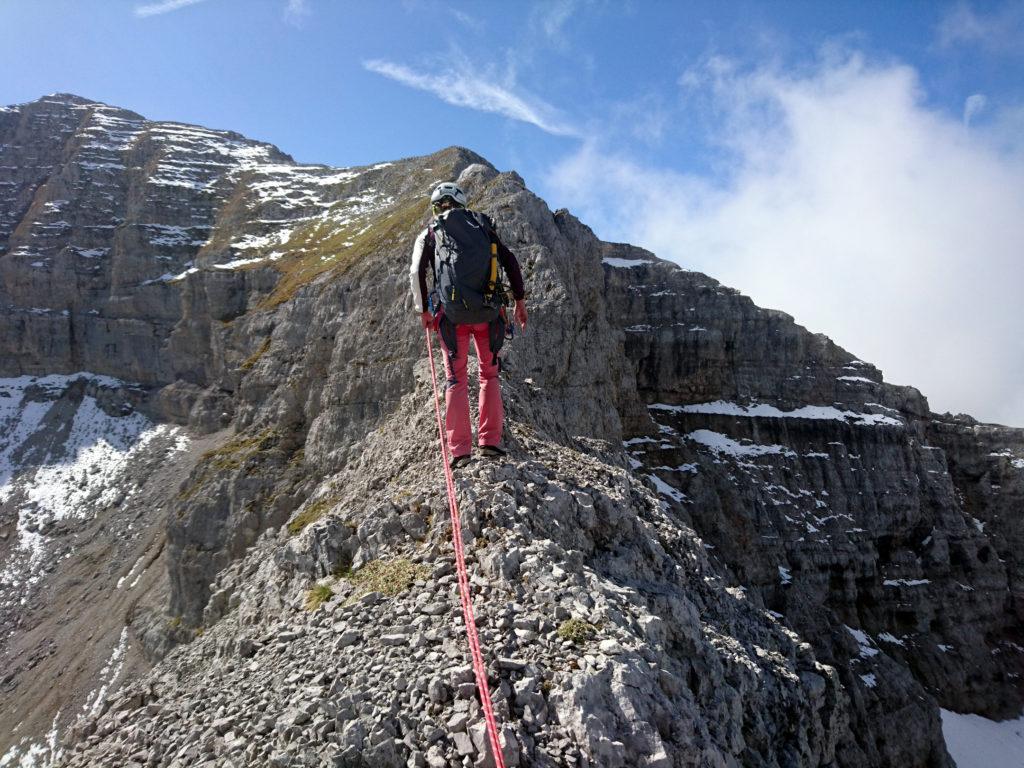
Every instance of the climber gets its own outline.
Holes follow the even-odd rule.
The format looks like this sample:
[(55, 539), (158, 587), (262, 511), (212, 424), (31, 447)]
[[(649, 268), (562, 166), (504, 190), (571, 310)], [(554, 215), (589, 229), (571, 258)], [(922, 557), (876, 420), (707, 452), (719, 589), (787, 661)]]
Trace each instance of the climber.
[[(478, 444), (482, 455), (494, 458), (506, 454), (502, 445), (503, 411), (499, 380), (500, 364), (498, 353), (506, 335), (505, 292), (497, 272), (499, 263), (508, 278), (514, 300), (514, 317), (521, 329), (526, 329), (527, 317), (523, 279), (518, 262), (513, 254), (498, 238), (492, 220), (484, 214), (467, 209), (466, 193), (453, 182), (438, 184), (431, 196), (432, 220), (416, 239), (413, 249), (410, 276), (414, 305), (424, 328), (437, 330), (446, 353), (443, 357), (447, 383), (445, 394), (445, 428), (453, 469), (470, 462), (472, 445), (467, 374), (467, 361), (470, 338), (475, 343), (480, 378)], [(428, 304), (427, 277), (428, 265), (433, 273), (433, 290)]]

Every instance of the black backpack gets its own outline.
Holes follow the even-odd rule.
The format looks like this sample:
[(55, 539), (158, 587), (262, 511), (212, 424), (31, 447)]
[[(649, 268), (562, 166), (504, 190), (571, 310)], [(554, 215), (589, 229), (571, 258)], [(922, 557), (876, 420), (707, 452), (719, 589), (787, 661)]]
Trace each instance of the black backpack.
[(430, 226), (434, 239), (434, 283), (446, 317), (453, 324), (489, 323), (497, 319), (502, 305), (503, 289), (500, 281), (497, 254), (497, 238), (487, 216), (465, 209), (455, 208), (435, 219)]

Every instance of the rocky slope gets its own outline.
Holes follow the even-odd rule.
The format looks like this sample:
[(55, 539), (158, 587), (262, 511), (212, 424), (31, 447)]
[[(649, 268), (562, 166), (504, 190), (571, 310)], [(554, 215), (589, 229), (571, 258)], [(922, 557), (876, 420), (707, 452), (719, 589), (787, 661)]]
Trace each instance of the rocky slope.
[(463, 148), (354, 170), (298, 165), (275, 148), (228, 132), (168, 123), (65, 94), (0, 110), (0, 303), (3, 442), (0, 446), (0, 669), (0, 765), (489, 765), (460, 623), (423, 344), (407, 295), (407, 252), (426, 215), (424, 196), (437, 179), (459, 179), (521, 259), (530, 291), (531, 328), (503, 352), (511, 454), (507, 463), (475, 462), (457, 480), (482, 636), (510, 766), (948, 766), (938, 707), (1004, 718), (1022, 709), (1021, 508), (1024, 495), (1024, 431), (931, 412), (918, 390), (885, 384), (878, 369), (709, 278), (625, 245), (603, 243), (566, 211), (551, 212), (521, 181)]

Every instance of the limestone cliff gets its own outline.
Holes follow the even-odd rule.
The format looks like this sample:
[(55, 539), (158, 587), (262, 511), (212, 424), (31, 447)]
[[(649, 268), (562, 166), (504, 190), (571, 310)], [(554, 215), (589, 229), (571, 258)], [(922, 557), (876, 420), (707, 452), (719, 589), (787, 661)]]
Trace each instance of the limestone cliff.
[(426, 218), (425, 195), (436, 180), (458, 178), (522, 262), (530, 293), (531, 327), (503, 351), (509, 461), (477, 461), (457, 477), (479, 615), (509, 764), (547, 766), (948, 766), (938, 707), (1007, 718), (1022, 709), (1021, 505), (1024, 494), (1024, 431), (933, 413), (917, 389), (889, 385), (871, 364), (711, 279), (627, 245), (604, 243), (567, 211), (551, 212), (513, 172), (502, 173), (465, 148), (350, 170), (297, 164), (276, 148), (224, 131), (150, 121), (124, 110), (61, 94), (0, 110), (0, 368), (4, 434), (0, 439), (0, 660), (0, 752), (68, 765), (488, 765), (457, 608), (422, 337), (407, 295), (407, 250)]

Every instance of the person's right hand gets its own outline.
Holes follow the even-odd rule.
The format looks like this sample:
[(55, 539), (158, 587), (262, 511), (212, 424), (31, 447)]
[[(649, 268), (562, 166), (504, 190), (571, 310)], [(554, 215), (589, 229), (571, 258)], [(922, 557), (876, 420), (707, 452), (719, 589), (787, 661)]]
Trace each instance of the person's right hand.
[(420, 316), (421, 318), (421, 324), (424, 329), (428, 329), (432, 328), (434, 320), (433, 315), (428, 311), (423, 311)]
[(521, 330), (525, 330), (526, 324), (527, 324), (528, 314), (526, 308), (525, 300), (519, 299), (515, 301), (514, 316), (519, 325)]

